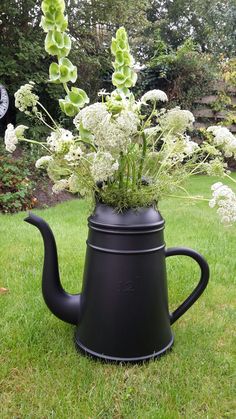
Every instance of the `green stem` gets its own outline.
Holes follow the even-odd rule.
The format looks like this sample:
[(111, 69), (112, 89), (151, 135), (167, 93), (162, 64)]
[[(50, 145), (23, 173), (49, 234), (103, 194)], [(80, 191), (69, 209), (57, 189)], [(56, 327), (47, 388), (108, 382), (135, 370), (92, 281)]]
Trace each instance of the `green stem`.
[[(44, 119), (44, 118), (38, 115), (35, 116), (46, 126), (51, 130), (54, 131), (56, 130), (48, 124)], [(40, 112), (37, 113), (42, 114)]]
[(134, 191), (136, 186), (136, 163), (134, 160), (132, 163), (132, 191)]
[(56, 123), (50, 114), (43, 105), (39, 102), (37, 102), (37, 103), (43, 110), (49, 118), (53, 123), (54, 124), (57, 129), (58, 127)]
[(77, 139), (79, 140), (75, 140), (75, 144), (77, 142), (81, 142), (88, 145), (92, 148), (93, 148), (94, 151), (97, 152), (97, 148), (91, 143), (81, 139)]
[(124, 156), (122, 151), (120, 154), (120, 159), (119, 176), (119, 189), (122, 189), (123, 188), (124, 168)]
[(189, 173), (189, 177), (190, 176), (196, 175), (196, 170), (198, 169), (203, 165), (210, 155), (211, 154), (207, 154), (207, 155), (203, 160), (202, 162), (196, 164), (195, 168)]
[(70, 92), (69, 89), (67, 85), (67, 83), (63, 83), (63, 86), (67, 94), (71, 93)]
[(151, 120), (154, 115), (154, 114), (156, 110), (156, 102), (154, 102), (153, 108), (151, 113), (147, 119), (144, 124), (143, 129), (145, 129), (145, 128)]
[(144, 133), (145, 132), (142, 132), (143, 144), (142, 150), (142, 154), (139, 168), (138, 177), (138, 183), (140, 189), (141, 183), (142, 175), (144, 163), (147, 151), (147, 142), (146, 137)]
[(129, 184), (130, 170), (130, 162), (128, 158), (127, 161), (127, 171), (126, 186), (126, 191), (128, 190)]
[(43, 145), (48, 143), (44, 142), (41, 142), (33, 140), (25, 139), (25, 138), (19, 141), (22, 141), (34, 144), (38, 144), (40, 145), (50, 153), (50, 150), (45, 146)]
[(174, 195), (170, 194), (172, 195), (164, 195), (167, 197), (182, 199), (197, 200), (201, 201), (205, 201), (209, 202), (210, 200), (205, 198), (199, 197), (195, 196), (197, 197), (191, 196), (182, 196)]
[(231, 177), (231, 176), (226, 173), (225, 172), (225, 176), (231, 180), (232, 182), (236, 183), (236, 180)]

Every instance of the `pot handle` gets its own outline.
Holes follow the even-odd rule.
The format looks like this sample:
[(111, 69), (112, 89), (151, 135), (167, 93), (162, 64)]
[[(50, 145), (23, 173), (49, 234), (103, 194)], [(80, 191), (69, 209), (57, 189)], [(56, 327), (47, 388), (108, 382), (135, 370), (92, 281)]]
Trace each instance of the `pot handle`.
[(180, 317), (191, 307), (204, 291), (208, 283), (210, 273), (208, 264), (202, 255), (191, 249), (187, 248), (171, 248), (166, 250), (166, 257), (178, 255), (183, 255), (188, 256), (192, 258), (199, 264), (201, 271), (201, 276), (198, 284), (191, 294), (187, 298), (174, 312), (170, 314), (170, 323), (172, 324)]

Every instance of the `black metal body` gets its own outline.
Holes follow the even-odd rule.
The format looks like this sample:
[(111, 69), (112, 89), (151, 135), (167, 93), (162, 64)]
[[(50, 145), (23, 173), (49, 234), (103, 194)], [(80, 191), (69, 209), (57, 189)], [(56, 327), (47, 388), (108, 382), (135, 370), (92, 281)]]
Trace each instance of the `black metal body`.
[[(117, 213), (111, 207), (98, 203), (94, 213), (89, 219), (89, 230), (82, 293), (75, 295), (69, 295), (62, 289), (59, 278), (55, 240), (49, 226), (41, 219), (33, 215), (29, 216), (26, 221), (38, 227), (43, 235), (45, 247), (45, 256), (43, 278), (43, 295), (48, 306), (55, 315), (63, 320), (76, 325), (75, 341), (78, 348), (87, 354), (110, 361), (128, 362), (135, 362), (147, 360), (164, 354), (173, 345), (173, 338), (171, 326), (196, 300), (202, 293), (207, 285), (209, 277), (209, 268), (203, 257), (193, 250), (184, 248), (175, 248), (166, 250), (163, 236), (164, 222), (159, 212), (151, 207)], [(166, 276), (166, 257), (175, 255), (184, 255), (192, 257), (199, 265), (201, 270), (201, 278), (196, 288), (180, 307), (170, 315), (168, 307), (168, 296)]]

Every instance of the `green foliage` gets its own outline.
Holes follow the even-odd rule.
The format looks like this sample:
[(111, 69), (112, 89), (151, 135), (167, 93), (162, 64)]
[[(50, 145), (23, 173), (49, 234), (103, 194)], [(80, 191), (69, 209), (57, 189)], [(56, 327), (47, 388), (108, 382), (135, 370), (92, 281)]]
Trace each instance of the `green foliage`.
[(236, 86), (236, 58), (232, 58), (232, 59), (227, 61), (223, 63), (222, 68), (223, 77), (226, 82), (227, 83), (232, 86)]
[(152, 0), (149, 12), (149, 18), (153, 24), (153, 29), (159, 29), (162, 40), (170, 46), (175, 49), (191, 36), (195, 42), (200, 45), (202, 52), (206, 52), (217, 56), (222, 53), (228, 57), (233, 57), (235, 53), (236, 9), (236, 5), (235, 0), (225, 0), (224, 2), (217, 0), (177, 0), (173, 1), (165, 0)]
[(224, 60), (221, 66), (221, 77), (225, 82), (225, 86), (224, 90), (220, 91), (216, 100), (212, 105), (212, 108), (216, 111), (226, 111), (224, 121), (223, 119), (222, 124), (226, 126), (230, 126), (236, 123), (236, 105), (232, 103), (230, 92), (228, 89), (229, 85), (231, 88), (232, 86), (236, 87), (236, 59), (234, 58), (228, 60)]
[(216, 112), (218, 112), (227, 109), (228, 106), (231, 105), (232, 102), (230, 96), (224, 91), (220, 91), (222, 92), (219, 92), (216, 100), (212, 103), (211, 104), (211, 108)]
[(145, 91), (149, 89), (160, 88), (168, 94), (170, 105), (180, 105), (184, 108), (191, 108), (195, 100), (208, 92), (211, 88), (212, 84), (218, 75), (218, 67), (216, 61), (208, 54), (201, 52), (198, 45), (195, 44), (192, 39), (188, 39), (180, 46), (175, 50), (164, 43), (158, 35), (155, 52), (147, 67), (142, 73), (141, 83), (138, 89)]
[(29, 177), (30, 176), (30, 172), (29, 168), (25, 165), (25, 161), (22, 159), (13, 159), (6, 156), (0, 156), (0, 212), (7, 213), (11, 213), (20, 211), (32, 208), (33, 204), (33, 194), (34, 182), (31, 181)]

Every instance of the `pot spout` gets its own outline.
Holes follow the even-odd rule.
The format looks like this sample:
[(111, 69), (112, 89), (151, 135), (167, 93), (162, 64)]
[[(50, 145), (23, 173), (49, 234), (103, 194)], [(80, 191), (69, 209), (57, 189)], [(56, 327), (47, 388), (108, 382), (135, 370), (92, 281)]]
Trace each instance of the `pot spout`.
[(42, 290), (45, 303), (53, 314), (65, 322), (77, 325), (80, 319), (81, 305), (81, 294), (77, 294), (73, 295), (66, 293), (62, 287), (60, 280), (58, 264), (57, 250), (54, 236), (50, 227), (43, 219), (29, 212), (29, 216), (24, 219), (24, 221), (37, 227), (42, 235), (44, 243), (44, 264), (43, 269)]

